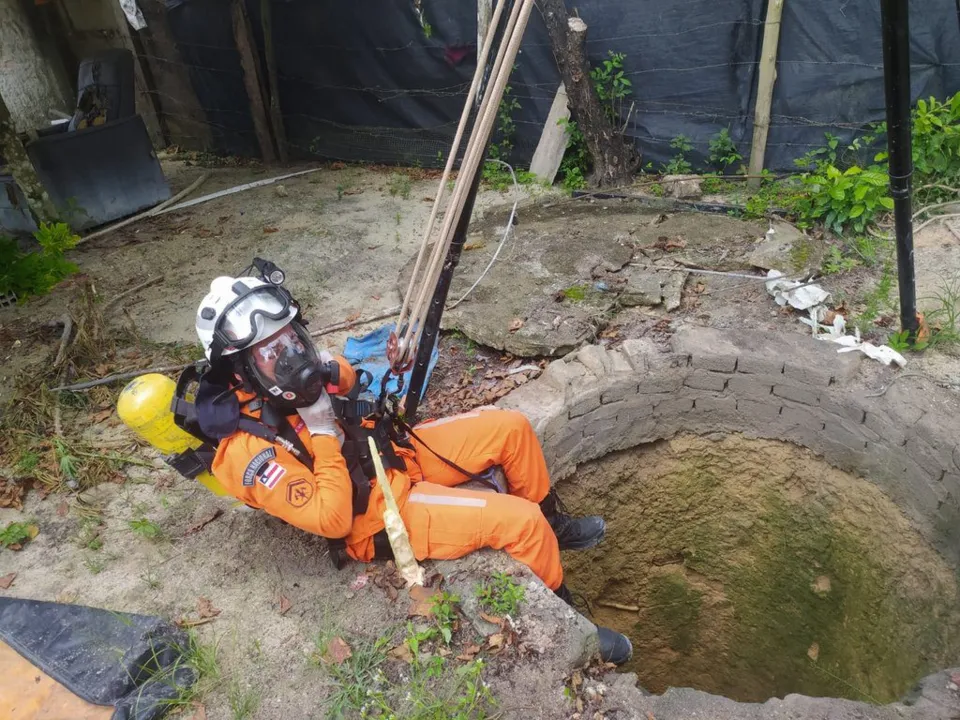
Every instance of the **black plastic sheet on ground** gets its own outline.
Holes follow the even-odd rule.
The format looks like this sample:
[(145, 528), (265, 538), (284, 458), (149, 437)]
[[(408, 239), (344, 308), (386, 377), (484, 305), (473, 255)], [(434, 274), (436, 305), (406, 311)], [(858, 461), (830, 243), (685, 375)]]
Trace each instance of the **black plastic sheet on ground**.
[[(310, 0), (273, 1), (272, 10), (281, 106), (293, 156), (437, 166), (448, 151), (476, 62), (476, 3), (422, 0), (425, 27), (421, 26), (412, 1), (315, 3)], [(575, 8), (588, 25), (588, 53), (593, 63), (600, 63), (610, 51), (625, 54), (625, 70), (632, 83), (633, 113), (623, 121), (648, 161), (658, 165), (674, 155), (669, 142), (680, 133), (690, 138), (695, 148), (688, 157), (696, 167), (705, 167), (710, 137), (726, 126), (744, 156), (748, 155), (766, 7), (765, 0), (580, 0)], [(792, 168), (792, 160), (823, 144), (825, 131), (848, 138), (884, 116), (879, 3), (874, 0), (846, 0), (832, 4), (816, 0), (792, 0), (785, 4), (767, 159), (770, 169)], [(171, 27), (221, 151), (255, 156), (258, 151), (231, 30), (229, 0), (187, 0), (168, 6)], [(942, 98), (960, 90), (960, 27), (955, 0), (930, 0), (911, 4), (914, 98), (932, 95)], [(512, 80), (512, 95), (520, 104), (513, 160), (522, 163), (532, 155), (560, 79), (540, 14), (534, 12)], [(259, 0), (246, 0), (261, 51)]]
[(0, 598), (0, 638), (36, 667), (89, 703), (114, 707), (113, 720), (153, 720), (161, 717), (170, 708), (168, 703), (196, 681), (194, 672), (183, 664), (182, 654), (189, 641), (183, 632), (158, 618), (147, 616), (114, 612), (82, 606), (30, 600)]

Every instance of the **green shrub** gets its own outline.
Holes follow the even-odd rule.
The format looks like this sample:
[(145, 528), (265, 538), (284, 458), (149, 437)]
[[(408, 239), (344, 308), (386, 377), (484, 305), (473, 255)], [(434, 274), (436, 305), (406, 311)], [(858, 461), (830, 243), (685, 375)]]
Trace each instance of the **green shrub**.
[(805, 174), (801, 179), (806, 192), (799, 197), (795, 206), (801, 224), (808, 225), (815, 220), (821, 221), (829, 228), (839, 234), (850, 228), (861, 234), (877, 214), (893, 208), (893, 201), (888, 192), (888, 176), (884, 167), (875, 164), (865, 170), (857, 165), (842, 171), (830, 163), (821, 166), (817, 172)]
[(718, 168), (723, 172), (730, 166), (742, 161), (743, 157), (738, 151), (736, 146), (731, 137), (728, 128), (723, 128), (715, 135), (711, 139), (709, 143), (709, 163)]
[(65, 259), (64, 253), (75, 246), (80, 239), (65, 223), (41, 224), (40, 228), (34, 235), (41, 247), (40, 252), (26, 253), (21, 252), (16, 241), (7, 237), (0, 237), (0, 294), (4, 295), (12, 293), (22, 300), (32, 295), (42, 295), (47, 293), (61, 281), (78, 270), (77, 266)]

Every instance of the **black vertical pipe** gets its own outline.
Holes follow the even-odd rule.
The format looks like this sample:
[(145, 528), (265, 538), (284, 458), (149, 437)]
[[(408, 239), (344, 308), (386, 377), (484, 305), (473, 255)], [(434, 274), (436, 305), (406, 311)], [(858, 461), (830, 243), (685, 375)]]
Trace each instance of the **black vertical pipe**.
[(433, 296), (429, 310), (424, 322), (424, 328), (417, 351), (415, 363), (411, 374), (409, 387), (404, 404), (404, 414), (407, 422), (413, 425), (422, 396), (431, 356), (439, 334), (440, 322), (451, 284), (454, 271), (458, 263), (467, 235), (472, 213), (482, 176), (483, 164), (481, 164), (473, 179), (469, 194), (465, 201), (462, 215), (458, 223)]
[(910, 61), (909, 10), (908, 0), (881, 0), (881, 17), (883, 44), (890, 188), (894, 203), (901, 323), (902, 330), (908, 331), (911, 343), (915, 340), (918, 327), (917, 317), (911, 194), (912, 164)]

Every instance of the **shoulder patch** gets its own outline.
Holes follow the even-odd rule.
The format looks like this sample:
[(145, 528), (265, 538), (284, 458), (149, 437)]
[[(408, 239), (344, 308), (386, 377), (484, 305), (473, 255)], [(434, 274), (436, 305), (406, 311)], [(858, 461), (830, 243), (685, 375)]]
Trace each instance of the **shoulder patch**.
[(247, 466), (243, 474), (242, 484), (246, 487), (250, 487), (254, 486), (257, 476), (266, 464), (276, 457), (276, 450), (272, 447), (268, 447), (253, 457)]

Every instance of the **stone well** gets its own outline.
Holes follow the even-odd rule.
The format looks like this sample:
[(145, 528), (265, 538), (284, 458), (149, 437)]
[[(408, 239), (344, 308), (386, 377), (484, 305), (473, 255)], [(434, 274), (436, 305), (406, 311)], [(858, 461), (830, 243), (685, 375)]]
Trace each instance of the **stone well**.
[[(597, 570), (616, 550), (635, 574), (660, 580), (657, 596), (639, 597), (641, 607), (652, 597), (705, 607), (699, 596), (714, 587), (713, 608), (731, 618), (767, 617), (737, 639), (766, 637), (779, 619), (803, 634), (828, 617), (835, 631), (815, 642), (804, 641), (794, 665), (837, 678), (811, 690), (810, 679), (782, 678), (786, 664), (768, 685), (753, 683), (740, 699), (768, 702), (761, 705), (738, 703), (719, 695), (738, 695), (723, 684), (701, 686), (718, 694), (671, 689), (657, 696), (617, 684), (636, 716), (770, 717), (789, 710), (789, 717), (832, 717), (836, 707), (857, 717), (949, 717), (960, 712), (960, 700), (944, 672), (917, 684), (920, 676), (960, 664), (960, 602), (955, 575), (960, 564), (960, 435), (960, 399), (926, 379), (885, 368), (854, 353), (837, 354), (836, 347), (801, 334), (750, 334), (699, 328), (679, 329), (666, 349), (650, 340), (628, 340), (616, 351), (592, 345), (551, 364), (539, 379), (517, 390), (499, 404), (526, 413), (540, 436), (555, 481), (578, 510), (600, 510), (624, 522), (616, 510), (633, 502), (669, 504), (694, 492), (683, 478), (712, 478), (725, 453), (752, 458), (752, 471), (737, 463), (731, 472), (756, 474), (739, 482), (785, 491), (774, 503), (787, 508), (778, 568), (794, 557), (805, 566), (786, 569), (802, 582), (785, 585), (787, 601), (761, 587), (757, 594), (773, 604), (752, 615), (736, 602), (721, 568), (699, 564), (702, 541), (697, 535), (667, 533), (677, 545), (663, 548), (664, 562), (649, 562), (640, 547), (630, 547), (630, 534), (643, 535), (645, 514), (630, 516), (636, 527), (611, 526), (608, 541), (620, 534), (619, 545), (602, 545), (580, 564), (593, 567), (592, 587), (575, 588), (595, 601), (599, 594), (624, 603), (622, 582), (598, 581)], [(668, 440), (684, 452), (697, 452), (696, 470), (624, 490), (631, 462), (641, 463)], [(787, 445), (810, 450), (797, 458), (809, 476), (832, 488), (826, 501), (808, 487), (786, 487), (785, 475), (764, 471), (764, 455)], [(775, 640), (746, 662), (726, 637), (700, 655), (700, 661), (739, 662), (751, 677), (763, 675), (769, 665), (764, 654), (788, 645)], [(676, 668), (698, 639), (683, 630), (699, 620), (688, 612), (672, 618), (680, 640), (660, 652), (659, 663)], [(760, 503), (758, 530), (750, 519), (730, 538), (731, 547), (776, 545), (777, 534), (760, 537), (760, 528), (769, 532), (769, 507)], [(934, 577), (917, 609), (895, 591), (906, 575), (889, 570), (889, 557), (921, 578)], [(842, 521), (868, 507), (877, 510), (875, 528), (866, 527), (849, 545)], [(859, 642), (862, 627), (879, 629), (863, 641), (864, 653), (847, 668), (840, 648)], [(746, 554), (738, 567), (761, 568), (746, 578), (759, 585), (782, 574), (765, 570)], [(596, 484), (607, 505), (589, 506), (590, 489), (575, 486), (582, 477)], [(618, 496), (602, 486), (613, 465), (620, 468)], [(715, 502), (727, 496), (720, 479), (700, 499)], [(641, 674), (654, 657), (644, 652), (630, 669)], [(725, 523), (719, 507), (715, 519), (701, 512), (697, 524)], [(906, 704), (880, 705), (908, 693), (915, 684), (918, 689)], [(816, 699), (793, 694), (830, 695), (835, 694), (864, 701)], [(872, 549), (886, 545), (899, 552), (875, 560)], [(571, 556), (569, 580), (586, 577)], [(879, 674), (869, 670), (887, 656), (889, 667)], [(638, 625), (642, 633), (651, 616), (640, 611)], [(818, 541), (829, 534), (830, 543), (803, 542), (804, 533)], [(697, 685), (680, 672), (676, 685)], [(905, 621), (917, 613), (927, 613), (920, 624)], [(878, 597), (876, 612), (861, 608)], [(677, 525), (688, 522), (678, 511)], [(810, 595), (797, 604), (794, 595)]]

